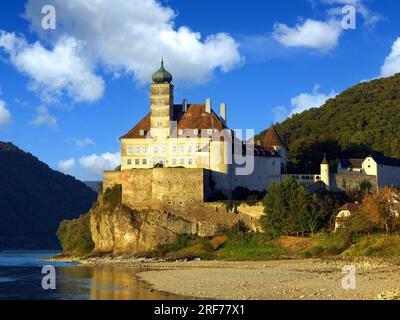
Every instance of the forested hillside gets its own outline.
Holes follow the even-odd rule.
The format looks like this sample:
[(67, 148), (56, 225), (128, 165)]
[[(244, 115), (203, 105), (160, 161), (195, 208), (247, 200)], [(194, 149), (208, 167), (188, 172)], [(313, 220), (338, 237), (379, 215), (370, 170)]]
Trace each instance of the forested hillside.
[[(324, 152), (328, 153), (328, 158), (332, 160), (342, 157), (364, 157), (374, 152), (379, 152), (391, 157), (400, 157), (400, 73), (392, 77), (379, 79), (359, 84), (343, 92), (335, 98), (328, 101), (320, 108), (308, 110), (292, 117), (281, 123), (276, 125), (276, 130), (289, 149), (290, 170), (298, 172), (318, 172), (320, 162)], [(259, 135), (265, 135), (266, 130)]]
[(60, 222), (65, 219), (72, 219), (87, 211), (92, 205), (96, 198), (96, 193), (84, 184), (72, 177), (53, 170), (32, 155), (21, 150), (13, 144), (0, 142), (0, 249), (44, 249), (57, 248), (59, 244), (56, 236), (56, 232)]

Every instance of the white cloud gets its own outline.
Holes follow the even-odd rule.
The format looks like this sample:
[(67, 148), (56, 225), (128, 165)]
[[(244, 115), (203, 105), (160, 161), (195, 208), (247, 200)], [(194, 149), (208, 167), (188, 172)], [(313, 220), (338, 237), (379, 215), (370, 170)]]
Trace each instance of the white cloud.
[(303, 93), (291, 99), (291, 103), (292, 109), (290, 113), (290, 116), (304, 111), (313, 108), (318, 108), (322, 106), (326, 101), (333, 98), (337, 96), (336, 92), (332, 90), (329, 94), (320, 93), (320, 85), (315, 85), (311, 93)]
[(76, 163), (74, 158), (70, 158), (72, 159), (63, 160), (59, 161), (58, 164), (59, 169), (63, 172), (71, 175), (74, 171), (75, 165)]
[(82, 157), (79, 159), (79, 163), (85, 171), (85, 175), (89, 178), (98, 178), (102, 176), (104, 170), (112, 170), (121, 164), (120, 152), (112, 153), (107, 152), (100, 155), (94, 154), (87, 156)]
[(388, 77), (400, 72), (400, 38), (396, 38), (398, 39), (393, 43), (391, 53), (387, 56), (383, 66), (381, 68), (381, 76), (384, 77)]
[(295, 27), (291, 28), (285, 24), (275, 24), (273, 34), (273, 38), (286, 47), (303, 47), (315, 49), (325, 52), (333, 49), (338, 45), (338, 41), (343, 29), (342, 29), (339, 21), (333, 20), (327, 22), (308, 19), (301, 24), (297, 24)]
[[(170, 7), (162, 5), (159, 1), (151, 0), (120, 0), (110, 5), (109, 0), (84, 1), (78, 0), (29, 0), (26, 5), (25, 17), (31, 22), (31, 28), (45, 39), (49, 38), (48, 32), (44, 32), (41, 27), (42, 14), (40, 10), (44, 4), (54, 5), (57, 10), (57, 28), (50, 43), (57, 44), (62, 38), (75, 39), (75, 44), (84, 44), (79, 49), (79, 56), (91, 62), (84, 70), (90, 75), (94, 65), (103, 66), (112, 73), (127, 72), (131, 74), (142, 83), (149, 82), (152, 73), (159, 67), (160, 57), (164, 56), (166, 66), (176, 79), (193, 83), (202, 83), (208, 80), (214, 71), (218, 69), (226, 72), (241, 64), (243, 60), (238, 50), (239, 44), (229, 35), (225, 33), (212, 34), (203, 39), (200, 33), (192, 31), (189, 27), (185, 26), (177, 28), (174, 23), (176, 14)], [(78, 65), (82, 61), (74, 60)], [(85, 96), (91, 91), (89, 89)]]
[(7, 109), (6, 104), (4, 101), (0, 100), (0, 128), (10, 123), (12, 118), (10, 111)]
[(40, 105), (37, 109), (37, 114), (35, 118), (31, 120), (30, 124), (33, 126), (37, 126), (46, 125), (50, 127), (51, 128), (55, 129), (58, 127), (58, 123), (56, 118), (50, 114), (46, 106)]
[(287, 118), (312, 108), (318, 108), (325, 104), (326, 101), (333, 98), (337, 96), (337, 94), (333, 89), (330, 93), (326, 94), (320, 92), (320, 85), (316, 84), (313, 89), (311, 93), (302, 93), (296, 96), (291, 99), (291, 106), (290, 110), (288, 110), (282, 106), (277, 107), (273, 109), (274, 117), (276, 122), (281, 122)]
[(86, 147), (90, 145), (94, 145), (95, 144), (93, 140), (91, 138), (87, 137), (84, 138), (72, 139), (71, 140), (74, 144), (80, 148), (82, 148)]
[(30, 88), (39, 92), (44, 100), (51, 101), (65, 93), (69, 95), (75, 102), (87, 101), (91, 102), (101, 98), (104, 88), (104, 82), (102, 78), (93, 74), (91, 70), (91, 64), (82, 55), (83, 45), (75, 39), (70, 37), (62, 37), (55, 43), (52, 50), (48, 50), (39, 42), (30, 45), (24, 38), (12, 33), (0, 31), (0, 46), (10, 57), (11, 63), (21, 72), (29, 76), (31, 80)]

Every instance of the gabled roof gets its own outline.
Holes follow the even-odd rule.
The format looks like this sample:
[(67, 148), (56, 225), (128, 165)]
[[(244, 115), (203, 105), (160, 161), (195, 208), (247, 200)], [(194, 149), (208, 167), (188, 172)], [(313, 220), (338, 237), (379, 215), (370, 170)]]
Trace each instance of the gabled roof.
[(284, 145), (278, 134), (275, 129), (274, 126), (271, 126), (263, 138), (262, 141), (263, 146), (270, 149), (271, 148), (275, 147), (284, 146)]
[(341, 167), (344, 168), (357, 168), (361, 169), (362, 167), (362, 165), (365, 160), (366, 159), (341, 159), (340, 162)]
[(355, 212), (359, 211), (361, 208), (361, 204), (355, 203), (348, 203), (339, 208), (339, 211), (342, 211), (347, 210), (354, 213)]
[[(183, 129), (182, 130), (188, 129), (192, 130), (197, 129), (199, 130), (198, 134), (201, 135), (201, 130), (215, 129), (221, 131), (228, 128), (213, 110), (208, 114), (205, 110), (205, 104), (190, 104), (186, 112), (183, 112), (183, 105), (173, 105), (173, 116), (171, 120), (177, 122), (177, 130)], [(149, 113), (125, 135), (119, 139), (142, 139), (146, 137), (139, 134), (142, 130), (146, 136), (150, 132), (151, 127), (150, 116), (152, 114)], [(192, 131), (189, 135), (193, 135)]]
[(139, 133), (143, 131), (145, 135), (150, 131), (150, 113), (149, 113), (126, 134), (123, 136), (119, 138), (122, 139), (137, 139), (142, 138), (140, 139), (146, 138)]
[(400, 167), (400, 159), (386, 157), (380, 154), (376, 154), (372, 156), (372, 157), (377, 164), (382, 165), (398, 167)]

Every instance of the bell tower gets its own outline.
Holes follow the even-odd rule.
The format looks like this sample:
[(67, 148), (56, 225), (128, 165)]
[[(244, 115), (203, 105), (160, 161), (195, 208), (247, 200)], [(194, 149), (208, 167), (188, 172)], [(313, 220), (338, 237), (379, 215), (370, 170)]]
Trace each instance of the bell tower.
[(151, 133), (154, 138), (159, 139), (166, 139), (170, 134), (170, 122), (172, 117), (174, 96), (173, 95), (173, 90), (174, 86), (171, 84), (172, 80), (172, 76), (169, 72), (165, 70), (163, 61), (162, 59), (160, 68), (152, 77), (153, 81), (150, 88), (151, 98)]
[(321, 174), (321, 180), (325, 185), (327, 191), (330, 191), (330, 178), (329, 167), (329, 163), (326, 158), (326, 152), (324, 155), (324, 158), (322, 162), (320, 167), (321, 169), (320, 176)]

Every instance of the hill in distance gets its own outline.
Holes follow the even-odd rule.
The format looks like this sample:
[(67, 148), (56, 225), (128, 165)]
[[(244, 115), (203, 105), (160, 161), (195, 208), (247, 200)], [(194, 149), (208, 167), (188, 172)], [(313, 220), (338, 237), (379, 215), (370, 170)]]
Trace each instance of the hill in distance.
[[(335, 98), (327, 101), (322, 107), (311, 109), (296, 115), (275, 126), (278, 133), (288, 148), (289, 171), (301, 173), (319, 173), (319, 165), (325, 152), (331, 161), (332, 167), (336, 166), (338, 158), (362, 158), (374, 153), (380, 153), (390, 157), (400, 158), (400, 73), (390, 78), (383, 78), (358, 84), (342, 93)], [(263, 131), (256, 139), (262, 137), (267, 131)]]
[(52, 169), (32, 155), (21, 150), (11, 143), (0, 142), (0, 249), (51, 249), (59, 248), (56, 232), (60, 222), (65, 219), (73, 219), (88, 211), (96, 199), (96, 193), (83, 183), (70, 176), (65, 175)]

